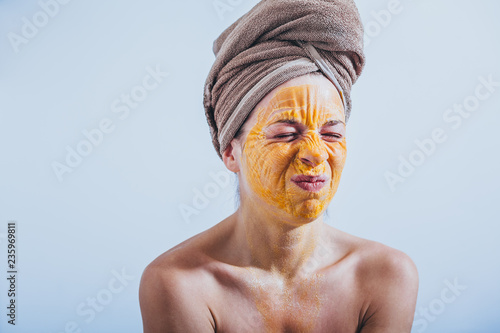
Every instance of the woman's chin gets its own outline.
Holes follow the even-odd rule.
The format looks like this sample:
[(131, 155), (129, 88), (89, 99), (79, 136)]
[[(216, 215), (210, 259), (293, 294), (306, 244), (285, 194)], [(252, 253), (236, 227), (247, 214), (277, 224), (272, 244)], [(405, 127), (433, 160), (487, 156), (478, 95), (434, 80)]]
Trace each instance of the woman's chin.
[(312, 199), (308, 199), (301, 202), (295, 205), (294, 206), (291, 213), (293, 216), (311, 221), (315, 220), (322, 215), (329, 203), (322, 200), (314, 198)]

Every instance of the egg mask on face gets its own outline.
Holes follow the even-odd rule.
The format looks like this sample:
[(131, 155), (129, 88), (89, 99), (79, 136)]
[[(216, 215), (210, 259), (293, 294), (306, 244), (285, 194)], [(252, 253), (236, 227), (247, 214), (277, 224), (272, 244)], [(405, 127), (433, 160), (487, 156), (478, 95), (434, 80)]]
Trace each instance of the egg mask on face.
[(266, 105), (256, 110), (257, 121), (250, 130), (243, 145), (241, 160), (241, 172), (254, 195), (267, 203), (282, 210), (295, 217), (314, 219), (321, 215), (328, 205), (336, 192), (346, 157), (345, 124), (345, 117), (339, 94), (333, 85), (303, 84), (294, 86), (288, 86), (278, 89)]

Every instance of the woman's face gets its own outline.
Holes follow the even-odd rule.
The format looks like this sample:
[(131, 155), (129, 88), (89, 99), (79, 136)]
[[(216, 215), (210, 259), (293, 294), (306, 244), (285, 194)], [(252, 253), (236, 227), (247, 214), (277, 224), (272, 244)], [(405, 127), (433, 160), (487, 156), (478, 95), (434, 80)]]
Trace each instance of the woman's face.
[(247, 191), (246, 195), (278, 208), (296, 217), (314, 219), (323, 213), (336, 192), (346, 157), (345, 118), (341, 99), (334, 85), (324, 77), (306, 75), (289, 81), (273, 90), (256, 107), (245, 125), (250, 128), (242, 147), (240, 163), (241, 178)]

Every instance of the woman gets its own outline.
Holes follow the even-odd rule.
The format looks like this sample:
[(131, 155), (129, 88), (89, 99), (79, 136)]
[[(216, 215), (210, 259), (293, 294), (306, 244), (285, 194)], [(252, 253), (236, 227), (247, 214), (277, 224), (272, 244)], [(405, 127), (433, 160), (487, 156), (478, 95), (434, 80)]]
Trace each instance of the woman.
[[(418, 288), (418, 278), (415, 266), (407, 255), (381, 244), (349, 235), (323, 223), (323, 215), (337, 189), (346, 156), (346, 124), (350, 109), (350, 86), (361, 72), (363, 57), (361, 52), (342, 50), (330, 53), (320, 51), (304, 38), (303, 32), (299, 43), (286, 41), (287, 50), (275, 32), (285, 23), (276, 24), (262, 13), (284, 13), (277, 20), (295, 23), (305, 30), (311, 30), (306, 21), (288, 17), (285, 10), (295, 11), (302, 2), (314, 7), (313, 22), (327, 9), (334, 19), (347, 15), (353, 20), (337, 20), (360, 28), (359, 18), (352, 2), (269, 0), (260, 3), (223, 33), (214, 47), (218, 56), (205, 86), (205, 107), (215, 146), (226, 167), (237, 175), (240, 189), (240, 205), (235, 213), (208, 230), (189, 239), (161, 255), (146, 268), (141, 281), (140, 300), (145, 332), (332, 332), (393, 333), (410, 332)], [(248, 23), (263, 30), (248, 38), (251, 42), (240, 41)], [(240, 98), (225, 98), (227, 86), (242, 93)], [(359, 28), (354, 38), (329, 34), (331, 40), (345, 38), (359, 41)], [(275, 67), (271, 65), (280, 53), (286, 64)], [(308, 7), (292, 15), (310, 18)], [(239, 67), (238, 75), (223, 75)], [(288, 38), (294, 24), (288, 24)], [(262, 38), (264, 30), (271, 39)], [(297, 52), (302, 56), (289, 57)]]

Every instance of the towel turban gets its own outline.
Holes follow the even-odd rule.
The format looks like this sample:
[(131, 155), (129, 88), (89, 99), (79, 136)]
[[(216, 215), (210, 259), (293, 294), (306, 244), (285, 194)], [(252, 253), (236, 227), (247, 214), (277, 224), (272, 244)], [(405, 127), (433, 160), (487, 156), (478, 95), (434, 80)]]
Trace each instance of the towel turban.
[(203, 102), (213, 144), (220, 158), (227, 147), (254, 107), (272, 90), (281, 84), (293, 78), (314, 72), (320, 71), (335, 84), (343, 100), (346, 121), (349, 117), (351, 108), (350, 89), (362, 71), (365, 60), (363, 49), (363, 28), (359, 14), (353, 0), (263, 0), (231, 25), (214, 41), (213, 50), (216, 58), (205, 82)]

